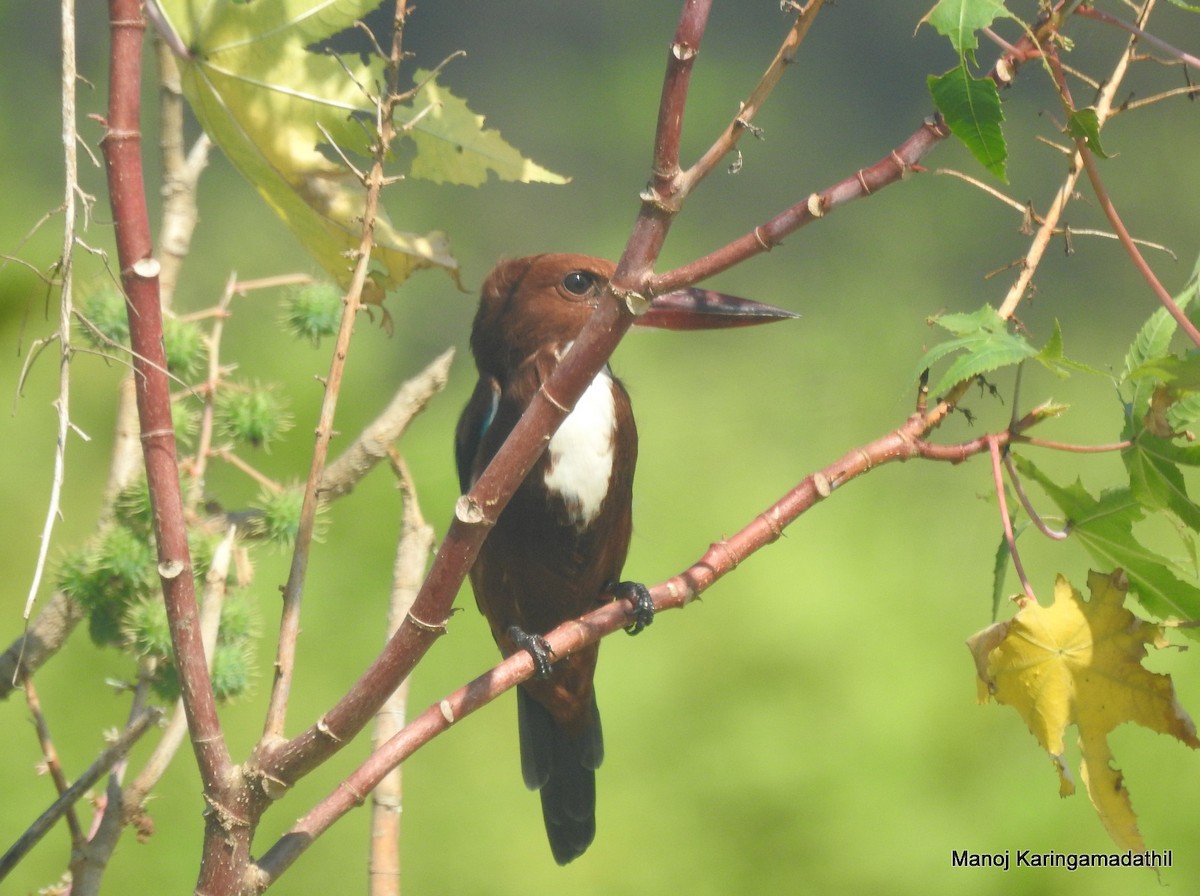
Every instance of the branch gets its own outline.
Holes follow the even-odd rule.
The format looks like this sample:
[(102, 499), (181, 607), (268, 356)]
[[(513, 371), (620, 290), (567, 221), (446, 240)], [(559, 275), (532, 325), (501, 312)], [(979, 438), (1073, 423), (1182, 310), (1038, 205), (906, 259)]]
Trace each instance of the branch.
[[(1195, 345), (1200, 346), (1200, 330), (1189, 319), (1154, 273), (1128, 231), (1114, 205), (1101, 177), (1093, 151), (1084, 137), (1078, 135), (1074, 140), (1078, 154), (1101, 207), (1134, 266), (1146, 281), (1162, 305)], [(1049, 42), (1044, 46), (1045, 56), (1064, 107), (1069, 114), (1076, 112), (1055, 43)], [(1147, 16), (1154, 5), (1154, 0), (1149, 0), (1143, 8), (1142, 17)], [(1130, 47), (1123, 59), (1132, 53), (1133, 38), (1130, 43)]]
[(102, 752), (92, 764), (21, 836), (0, 859), (0, 881), (4, 878), (30, 849), (48, 832), (64, 813), (81, 798), (118, 762), (122, 759), (136, 742), (161, 716), (161, 711), (153, 707), (146, 709), (125, 728), (114, 742)]
[[(884, 464), (918, 458), (955, 462), (989, 451), (989, 444), (1006, 445), (1016, 433), (1043, 418), (1029, 414), (1006, 431), (954, 446), (932, 446), (923, 439), (946, 418), (954, 406), (952, 401), (942, 401), (926, 412), (912, 415), (901, 427), (872, 442), (848, 452), (840, 460), (807, 477), (772, 506), (761, 512), (735, 535), (715, 543), (689, 568), (649, 589), (657, 613), (686, 606), (757, 551), (779, 539), (788, 525), (842, 486)], [(247, 881), (254, 892), (263, 892), (311, 845), (340, 818), (360, 804), (386, 774), (435, 737), (533, 674), (534, 664), (528, 652), (520, 650), (421, 713), (373, 754), (264, 853)], [(564, 623), (545, 636), (554, 656), (565, 657), (629, 625), (629, 603), (623, 600), (610, 602), (578, 619)]]
[[(415, 485), (405, 463), (393, 450), (390, 457), (401, 494), (403, 506), (400, 536), (394, 565), (392, 593), (389, 607), (387, 635), (391, 636), (407, 614), (419, 590), (426, 564), (435, 542), (434, 530), (424, 519), (417, 501)], [(398, 896), (400, 873), (400, 835), (402, 783), (401, 771), (398, 765), (382, 778), (371, 792), (371, 828), (369, 868), (369, 896)], [(407, 679), (387, 700), (377, 715), (372, 741), (373, 749), (378, 749), (404, 727), (406, 715), (409, 683)]]
[(50, 498), (40, 540), (38, 554), (22, 617), (27, 627), (35, 598), (40, 588), (55, 523), (61, 514), (60, 502), (65, 473), (65, 451), (71, 428), (69, 406), (70, 387), (71, 327), (73, 304), (73, 263), (76, 234), (77, 197), (79, 192), (76, 117), (76, 89), (77, 81), (74, 1), (61, 0), (61, 35), (62, 53), (61, 90), (63, 103), (62, 133), (64, 168), (63, 239), (60, 261), (59, 342), (59, 394), (55, 403), (58, 424)]
[[(636, 288), (648, 275), (674, 214), (665, 203), (647, 195), (608, 293), (571, 349), (538, 393), (500, 451), (471, 490), (456, 503), (455, 517), (412, 608), (398, 631), (346, 695), (309, 728), (285, 744), (264, 744), (251, 762), (252, 770), (277, 787), (290, 785), (348, 742), (369, 721), (384, 699), (408, 674), (444, 629), (451, 604), (488, 530), (548, 442), (549, 436), (565, 418), (631, 324), (641, 297)], [(661, 114), (654, 154), (657, 166), (676, 157), (688, 76), (707, 21), (709, 0), (687, 0), (669, 54), (662, 102), (678, 114)]]
[(209, 805), (207, 846), (225, 834), (230, 812), (225, 802), (230, 793), (232, 764), (220, 725), (201, 638), (171, 412), (170, 391), (162, 340), (162, 317), (157, 278), (158, 266), (153, 257), (141, 161), (140, 100), (142, 38), (145, 28), (139, 0), (109, 0), (112, 39), (108, 117), (103, 146), (122, 284), (126, 296), (143, 458), (152, 501), (158, 567), (179, 678), (194, 751)]
[(366, 191), (362, 216), (362, 230), (355, 268), (344, 300), (345, 304), (332, 355), (329, 372), (324, 382), (324, 394), (316, 430), (316, 439), (306, 485), (288, 579), (283, 590), (283, 603), (274, 677), (261, 746), (271, 750), (282, 740), (294, 668), (296, 640), (300, 630), (300, 609), (320, 495), (320, 489), (330, 442), (334, 433), (333, 424), (350, 342), (369, 271), (381, 191), (388, 181), (384, 165), (397, 132), (394, 119), (395, 108), (404, 97), (398, 90), (398, 70), (403, 59), (402, 44), (405, 0), (399, 0), (392, 46), (393, 56), (388, 59), (388, 89), (385, 97), (377, 102), (376, 141), (373, 147), (374, 159), (370, 170), (363, 180)]
[(402, 385), (384, 411), (363, 429), (353, 443), (337, 458), (325, 468), (318, 489), (323, 500), (332, 500), (348, 494), (363, 477), (382, 459), (388, 456), (390, 446), (400, 439), (414, 417), (422, 411), (431, 399), (445, 387), (456, 350), (452, 348), (442, 353), (423, 370)]

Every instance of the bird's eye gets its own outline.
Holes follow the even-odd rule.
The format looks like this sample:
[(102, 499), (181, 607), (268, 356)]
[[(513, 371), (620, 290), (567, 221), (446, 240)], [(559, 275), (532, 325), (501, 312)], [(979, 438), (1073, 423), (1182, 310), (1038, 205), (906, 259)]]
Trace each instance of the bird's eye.
[(585, 296), (596, 283), (596, 276), (591, 272), (580, 270), (575, 270), (566, 274), (561, 281), (563, 288), (569, 293), (576, 296)]

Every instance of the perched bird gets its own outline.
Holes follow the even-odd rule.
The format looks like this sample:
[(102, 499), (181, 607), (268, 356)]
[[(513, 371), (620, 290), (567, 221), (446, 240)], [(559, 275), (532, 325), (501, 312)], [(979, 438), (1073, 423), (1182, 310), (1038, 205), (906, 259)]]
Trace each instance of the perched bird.
[[(650, 622), (654, 610), (645, 587), (619, 581), (631, 538), (632, 487), (637, 456), (637, 433), (627, 392), (607, 366), (593, 380), (497, 520), (469, 573), (477, 602), (503, 655), (529, 650), (538, 674), (517, 688), (520, 753), (524, 784), (540, 791), (545, 827), (555, 860), (564, 865), (585, 852), (595, 835), (595, 773), (603, 758), (601, 724), (592, 684), (599, 646), (592, 645), (555, 661), (542, 635), (564, 622), (589, 612), (605, 597), (633, 596), (636, 609), (629, 631), (634, 634)], [(580, 333), (616, 268), (611, 261), (574, 254), (548, 254), (503, 261), (485, 280), (470, 340), (480, 378), (456, 428), (456, 460), (461, 489), (467, 492), (507, 438), (528, 404)], [(693, 288), (656, 297), (638, 324), (676, 329), (729, 327), (794, 317), (794, 313)]]

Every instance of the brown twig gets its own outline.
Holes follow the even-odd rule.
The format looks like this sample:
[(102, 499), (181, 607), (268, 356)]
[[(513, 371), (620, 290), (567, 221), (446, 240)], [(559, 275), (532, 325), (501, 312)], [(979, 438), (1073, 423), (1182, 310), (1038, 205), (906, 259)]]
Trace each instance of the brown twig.
[[(602, 301), (574, 345), (538, 393), (508, 439), (472, 489), (456, 506), (455, 517), (413, 607), (400, 628), (354, 686), (314, 724), (286, 744), (268, 745), (255, 756), (255, 770), (268, 779), (289, 785), (339, 749), (367, 724), (386, 696), (403, 680), (443, 630), (454, 597), (489, 528), (547, 444), (550, 434), (564, 419), (632, 323), (639, 296), (636, 286), (647, 277), (673, 216), (668, 204), (643, 196), (641, 211), (610, 287), (610, 300)], [(686, 0), (669, 54), (662, 103), (674, 112), (661, 114), (654, 154), (656, 170), (667, 170), (676, 160), (688, 77), (706, 25), (709, 0)]]
[[(1135, 268), (1145, 280), (1160, 302), (1195, 346), (1200, 346), (1200, 328), (1196, 327), (1176, 303), (1170, 293), (1154, 273), (1126, 228), (1101, 177), (1094, 153), (1085, 137), (1079, 136), (1074, 139), (1077, 151), (1100, 206)], [(1058, 54), (1057, 46), (1050, 41), (1044, 45), (1045, 56), (1064, 107), (1069, 115), (1076, 111)], [(1143, 8), (1142, 17), (1147, 16), (1154, 4), (1154, 0), (1149, 0)]]
[(81, 798), (118, 762), (122, 759), (136, 742), (161, 716), (161, 711), (154, 707), (146, 709), (125, 728), (121, 733), (97, 758), (87, 770), (49, 807), (41, 814), (0, 859), (0, 881), (20, 862), (23, 856), (48, 832), (63, 814)]
[(1016, 543), (1016, 539), (1012, 525), (1012, 518), (1008, 509), (1004, 486), (1001, 450), (998, 441), (994, 435), (988, 435), (986, 440), (991, 460), (994, 487), (1006, 543), (1012, 563), (1025, 594), (1032, 600), (1036, 600), (1036, 596), (1024, 569)]
[(237, 816), (232, 787), (232, 764), (219, 720), (201, 638), (172, 419), (169, 383), (162, 340), (162, 316), (141, 163), (140, 103), (142, 39), (146, 28), (139, 0), (109, 0), (111, 51), (107, 128), (103, 145), (122, 285), (126, 296), (143, 458), (152, 502), (159, 575), (191, 739), (208, 804), (205, 867), (240, 866), (248, 859), (248, 841), (228, 836)]
[(283, 602), (273, 681), (263, 735), (263, 746), (271, 750), (282, 739), (294, 670), (296, 640), (300, 630), (300, 609), (320, 496), (320, 486), (333, 434), (333, 425), (354, 324), (362, 304), (363, 291), (369, 272), (381, 191), (389, 181), (384, 166), (397, 132), (394, 117), (395, 108), (404, 96), (398, 89), (398, 71), (403, 58), (402, 44), (405, 0), (400, 0), (394, 25), (401, 30), (393, 36), (393, 55), (388, 61), (388, 94), (377, 102), (377, 140), (373, 148), (374, 160), (363, 182), (365, 191), (361, 236), (352, 277), (344, 298), (344, 308), (324, 386), (323, 399), (316, 428), (316, 439), (305, 489), (289, 575), (283, 590)]
[[(953, 401), (942, 401), (926, 412), (913, 415), (901, 427), (872, 442), (851, 451), (829, 466), (808, 476), (772, 506), (761, 512), (735, 535), (715, 543), (687, 570), (649, 589), (657, 612), (684, 607), (761, 548), (777, 540), (788, 525), (847, 483), (887, 463), (920, 458), (956, 462), (989, 451), (989, 443), (1004, 445), (1012, 438), (1009, 431), (988, 435), (957, 446), (933, 446), (923, 438), (943, 422), (953, 407)], [(258, 893), (273, 882), (338, 819), (363, 802), (364, 797), (387, 773), (425, 744), (533, 673), (535, 667), (529, 654), (521, 650), (425, 710), (374, 753), (262, 855), (250, 880)], [(629, 604), (615, 600), (580, 618), (563, 624), (546, 635), (555, 656), (566, 656), (628, 625)], [(1025, 417), (1016, 426), (1030, 426), (1037, 418)]]
[[(34, 723), (46, 768), (60, 797), (70, 788), (54, 746), (36, 689), (31, 678), (27, 677), (22, 682), (28, 704)], [(70, 833), (72, 845), (76, 846), (82, 841), (84, 834), (73, 805), (65, 809), (65, 817)]]

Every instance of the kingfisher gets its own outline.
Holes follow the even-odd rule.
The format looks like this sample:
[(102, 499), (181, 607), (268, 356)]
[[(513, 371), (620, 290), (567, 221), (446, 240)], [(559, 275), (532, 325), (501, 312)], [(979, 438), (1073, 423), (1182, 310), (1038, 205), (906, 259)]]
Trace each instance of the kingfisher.
[[(630, 633), (637, 633), (653, 620), (653, 605), (644, 585), (619, 581), (632, 534), (632, 489), (638, 450), (636, 426), (626, 390), (607, 365), (594, 378), (498, 518), (469, 572), (477, 603), (503, 656), (524, 650), (531, 654), (537, 674), (517, 687), (519, 745), (523, 780), (529, 789), (538, 790), (551, 852), (561, 866), (585, 852), (595, 836), (595, 772), (603, 758), (603, 739), (593, 683), (599, 648), (595, 643), (564, 657), (555, 657), (542, 636), (565, 621), (584, 615), (605, 599), (632, 598)], [(466, 494), (501, 446), (533, 398), (582, 330), (616, 269), (612, 261), (576, 254), (546, 254), (502, 261), (486, 277), (470, 340), (479, 378), (456, 428), (456, 463), (461, 488)], [(798, 316), (790, 311), (693, 287), (655, 297), (636, 324), (671, 329), (705, 329), (761, 323)]]

